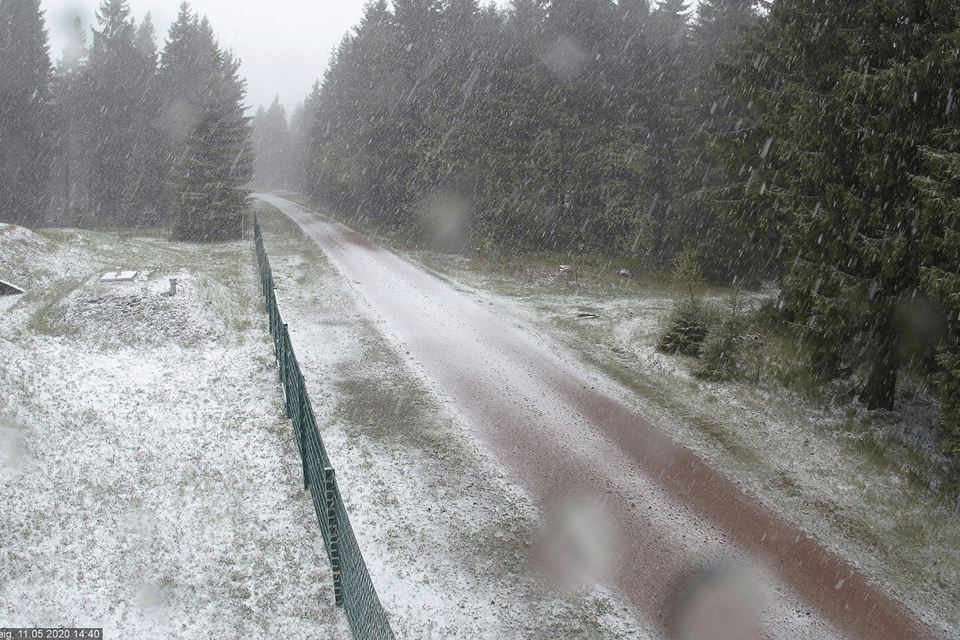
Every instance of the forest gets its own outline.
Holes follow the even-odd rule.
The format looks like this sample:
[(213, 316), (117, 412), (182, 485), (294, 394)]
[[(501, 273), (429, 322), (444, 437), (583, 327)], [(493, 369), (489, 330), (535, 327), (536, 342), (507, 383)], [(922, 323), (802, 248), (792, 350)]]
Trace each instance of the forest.
[(330, 59), (324, 74), (289, 119), (278, 102), (247, 117), (238, 60), (218, 46), (211, 27), (184, 4), (160, 52), (149, 16), (136, 24), (125, 0), (103, 0), (91, 41), (78, 29), (75, 45), (52, 65), (38, 0), (0, 0), (2, 171), (0, 175), (0, 220), (31, 226), (58, 224), (169, 227), (174, 238), (215, 240), (239, 235), (247, 186), (294, 189), (338, 211), (430, 240), (444, 252), (549, 251), (603, 254), (663, 272), (683, 263), (712, 283), (752, 287), (769, 280), (777, 284), (776, 320), (801, 338), (822, 380), (861, 376), (860, 400), (870, 409), (892, 409), (907, 364), (939, 398), (946, 449), (960, 455), (960, 141), (953, 91), (960, 81), (960, 6), (949, 0), (702, 0), (693, 8), (680, 0), (515, 0), (506, 8), (465, 0), (373, 0)]
[(152, 227), (169, 225), (173, 238), (214, 240), (239, 237), (248, 193), (242, 187), (253, 177), (249, 118), (245, 113), (245, 82), (239, 75), (239, 60), (219, 48), (211, 25), (182, 4), (162, 51), (158, 51), (155, 32), (149, 13), (137, 25), (126, 0), (104, 0), (97, 11), (91, 39), (76, 21), (72, 42), (53, 66), (39, 0), (1, 0), (0, 5), (0, 131), (2, 146), (0, 189), (0, 220), (28, 226), (53, 225)]
[[(254, 122), (264, 184), (295, 188), (336, 209), (431, 239), (439, 202), (456, 213), (459, 232), (432, 239), (444, 251), (555, 251), (601, 253), (664, 271), (694, 255), (694, 273), (716, 284), (747, 287), (774, 280), (780, 289), (775, 320), (800, 338), (811, 367), (822, 381), (860, 376), (859, 400), (871, 409), (892, 409), (907, 364), (940, 399), (946, 449), (960, 454), (960, 274), (958, 121), (953, 92), (960, 79), (960, 6), (943, 0), (876, 0), (854, 3), (831, 0), (702, 0), (693, 10), (682, 1), (514, 0), (506, 12), (471, 0), (374, 0), (331, 58), (325, 74), (289, 121), (278, 104), (259, 111)], [(680, 327), (702, 324), (700, 308), (687, 309)], [(290, 163), (280, 169), (268, 159), (281, 157)]]

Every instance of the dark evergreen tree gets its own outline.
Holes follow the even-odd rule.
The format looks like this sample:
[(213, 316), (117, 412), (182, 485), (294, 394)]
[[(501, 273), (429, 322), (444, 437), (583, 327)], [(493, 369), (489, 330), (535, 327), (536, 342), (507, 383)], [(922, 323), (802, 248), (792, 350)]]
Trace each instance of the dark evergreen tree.
[(391, 225), (417, 230), (427, 224), (434, 194), (453, 194), (465, 204), (463, 223), (479, 243), (529, 243), (554, 248), (614, 251), (633, 250), (653, 194), (647, 129), (642, 120), (653, 100), (639, 87), (643, 74), (632, 68), (645, 52), (641, 30), (646, 5), (622, 10), (606, 0), (544, 4), (520, 1), (506, 16), (492, 7), (482, 8), (473, 0), (457, 0), (439, 4), (429, 0), (398, 3), (392, 14), (384, 1), (371, 3), (354, 35), (346, 37), (332, 60), (317, 100), (311, 167), (318, 181), (310, 193), (351, 211), (361, 211)]
[(525, 68), (539, 60), (543, 52), (544, 40), (544, 32), (547, 13), (546, 0), (511, 0), (510, 8), (506, 15), (505, 34), (507, 45), (505, 56), (513, 68), (518, 69)]
[(289, 185), (291, 169), (289, 165), (290, 151), (290, 134), (285, 110), (279, 102), (279, 97), (276, 97), (268, 109), (260, 107), (252, 120), (252, 143), (255, 155), (254, 172), (255, 188), (268, 190), (283, 188)]
[(956, 457), (960, 457), (960, 265), (960, 172), (960, 146), (956, 142), (955, 127), (943, 130), (938, 147), (925, 148), (925, 155), (930, 174), (916, 177), (916, 183), (924, 203), (924, 226), (933, 231), (926, 239), (929, 243), (926, 263), (921, 269), (921, 284), (926, 291), (943, 305), (946, 312), (948, 331), (937, 352), (937, 362), (939, 369), (933, 377), (934, 385), (941, 402), (940, 421), (948, 435), (944, 444), (947, 451)]
[[(692, 242), (696, 245), (708, 279), (726, 284), (733, 280), (739, 283), (773, 277), (776, 273), (775, 254), (779, 239), (776, 231), (768, 231), (751, 216), (745, 216), (741, 200), (729, 208), (717, 207), (711, 197), (738, 180), (728, 174), (710, 143), (712, 136), (738, 134), (750, 114), (749, 101), (735, 91), (735, 87), (758, 80), (754, 75), (747, 79), (739, 66), (750, 39), (749, 29), (759, 18), (751, 0), (702, 0), (697, 6), (697, 16), (691, 32), (690, 74), (679, 96), (681, 116), (685, 122), (679, 139), (674, 140), (677, 151), (677, 164), (671, 180), (675, 195), (671, 215), (667, 225), (667, 248), (674, 252)], [(759, 90), (763, 86), (754, 84), (750, 90)], [(725, 73), (739, 75), (724, 78)]]
[[(351, 211), (360, 211), (393, 225), (411, 221), (407, 211), (409, 179), (415, 165), (412, 148), (421, 133), (416, 121), (419, 115), (413, 107), (417, 70), (410, 58), (416, 50), (420, 56), (423, 45), (401, 44), (401, 34), (384, 0), (369, 4), (354, 34), (344, 39), (327, 69), (316, 104), (316, 117), (310, 133), (313, 141), (312, 171), (316, 181), (310, 192), (315, 197)], [(408, 57), (402, 60), (401, 51)]]
[(153, 26), (149, 12), (138, 27), (134, 41), (135, 57), (129, 61), (135, 68), (135, 83), (131, 90), (140, 90), (134, 105), (136, 120), (132, 134), (133, 144), (128, 188), (126, 196), (130, 212), (128, 219), (130, 224), (154, 226), (163, 223), (162, 200), (166, 177), (165, 140), (161, 122), (161, 90), (158, 69), (158, 56)]
[(168, 162), (172, 163), (178, 147), (185, 139), (196, 122), (204, 97), (204, 93), (216, 72), (216, 66), (211, 52), (217, 47), (213, 32), (206, 18), (202, 20), (190, 9), (188, 2), (182, 2), (176, 19), (171, 25), (166, 43), (160, 56), (159, 83), (162, 95), (161, 108), (161, 125), (170, 148)]
[(926, 70), (939, 86), (939, 91), (929, 97), (935, 101), (931, 109), (942, 125), (934, 130), (928, 143), (922, 150), (925, 170), (912, 178), (923, 204), (916, 226), (922, 237), (923, 247), (920, 281), (923, 290), (942, 305), (946, 321), (946, 331), (936, 355), (938, 368), (933, 377), (934, 387), (940, 400), (940, 421), (947, 434), (943, 447), (955, 457), (960, 458), (960, 143), (956, 134), (960, 127), (960, 106), (954, 102), (960, 93), (960, 6), (934, 6), (942, 12), (936, 15), (946, 23), (943, 31), (932, 37), (926, 58), (918, 60), (914, 72)]
[(93, 224), (122, 224), (132, 222), (135, 216), (129, 211), (135, 178), (131, 163), (134, 153), (136, 130), (143, 121), (137, 108), (144, 88), (140, 65), (130, 63), (141, 57), (135, 46), (136, 29), (127, 0), (103, 0), (96, 15), (100, 30), (94, 30), (87, 75), (88, 85), (86, 95), (88, 101), (83, 107), (89, 111), (91, 120), (89, 128), (85, 132), (91, 151), (90, 181), (88, 186)]
[(651, 168), (649, 178), (657, 187), (657, 200), (651, 208), (650, 215), (659, 243), (657, 254), (661, 261), (665, 261), (677, 244), (671, 236), (670, 231), (676, 213), (674, 209), (687, 186), (677, 182), (677, 172), (680, 153), (679, 144), (689, 129), (681, 101), (682, 91), (692, 75), (690, 9), (685, 0), (663, 0), (656, 5), (647, 22), (647, 38), (650, 54), (648, 66), (652, 82), (649, 88), (655, 98), (647, 103), (644, 120), (648, 128), (649, 144), (655, 163)]
[(182, 213), (181, 202), (183, 176), (176, 173), (177, 164), (189, 150), (187, 144), (211, 98), (209, 90), (219, 84), (221, 57), (212, 29), (206, 18), (201, 18), (191, 10), (188, 2), (182, 2), (176, 19), (172, 24), (160, 59), (159, 80), (162, 95), (160, 103), (160, 125), (164, 135), (163, 158), (166, 180), (161, 205), (168, 221), (177, 224), (176, 216)]
[(52, 148), (52, 129), (48, 109), (52, 71), (43, 16), (38, 0), (0, 0), (0, 221), (32, 226), (40, 226), (44, 221)]
[(766, 34), (740, 70), (744, 78), (769, 73), (745, 91), (761, 105), (762, 121), (756, 126), (742, 126), (734, 135), (740, 149), (727, 158), (730, 174), (744, 176), (741, 195), (755, 204), (766, 194), (769, 210), (783, 218), (786, 269), (784, 306), (789, 318), (807, 329), (822, 375), (830, 377), (862, 368), (867, 376), (860, 396), (869, 408), (892, 408), (899, 369), (898, 334), (895, 313), (899, 301), (917, 290), (923, 254), (922, 207), (910, 176), (923, 173), (921, 147), (938, 125), (948, 90), (927, 59), (939, 38), (955, 27), (945, 17), (953, 14), (937, 1), (904, 3), (885, 0), (856, 5), (832, 0), (802, 1), (783, 0), (771, 5)]
[(315, 81), (310, 93), (295, 109), (291, 117), (289, 130), (290, 134), (291, 155), (290, 164), (290, 179), (292, 187), (306, 193), (311, 193), (317, 183), (317, 178), (314, 172), (313, 152), (316, 147), (315, 140), (313, 133), (317, 123), (317, 115), (320, 99), (320, 81)]
[(201, 241), (216, 241), (236, 239), (242, 236), (245, 213), (248, 209), (249, 191), (243, 187), (253, 178), (253, 157), (250, 145), (250, 118), (245, 115), (245, 82), (238, 76), (239, 62), (229, 53), (213, 49), (210, 53), (215, 71), (209, 78), (196, 123), (181, 146), (172, 174), (175, 195), (173, 237), (178, 240)]
[(85, 105), (89, 102), (86, 66), (88, 52), (86, 34), (82, 27), (79, 16), (74, 16), (71, 25), (70, 39), (57, 64), (52, 86), (54, 154), (52, 174), (52, 211), (60, 220), (69, 224), (76, 224), (86, 217), (87, 203), (86, 187), (88, 182), (90, 161), (90, 150), (84, 132), (89, 131), (92, 115)]

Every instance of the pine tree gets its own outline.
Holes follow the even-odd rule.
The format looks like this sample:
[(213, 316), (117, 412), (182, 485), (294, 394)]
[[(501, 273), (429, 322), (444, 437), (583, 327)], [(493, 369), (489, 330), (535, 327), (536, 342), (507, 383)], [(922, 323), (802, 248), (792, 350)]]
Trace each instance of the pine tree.
[(644, 0), (616, 4), (609, 0), (566, 0), (549, 4), (536, 0), (517, 0), (506, 14), (491, 6), (481, 8), (475, 0), (403, 0), (391, 11), (384, 0), (368, 3), (363, 20), (337, 49), (315, 100), (308, 167), (311, 196), (410, 232), (425, 228), (431, 194), (453, 193), (461, 201), (473, 241), (484, 246), (506, 245), (630, 254), (645, 253), (649, 231), (646, 216), (656, 198), (655, 160), (650, 148), (657, 98), (646, 61), (650, 48), (644, 32), (648, 6)]
[[(425, 72), (427, 49), (434, 47), (432, 41), (414, 43), (407, 39), (421, 32), (428, 35), (435, 32), (431, 26), (410, 24), (401, 29), (384, 0), (367, 4), (364, 16), (353, 35), (345, 37), (327, 69), (316, 104), (316, 117), (311, 132), (314, 147), (311, 167), (317, 179), (310, 193), (315, 197), (351, 211), (361, 211), (387, 224), (398, 226), (413, 221), (408, 209), (410, 177), (416, 165), (413, 150), (422, 133), (419, 121), (422, 114), (417, 105), (421, 83), (420, 73)], [(412, 2), (397, 6), (411, 16), (423, 14), (433, 21), (435, 6)]]
[(37, 227), (44, 222), (52, 143), (48, 108), (52, 70), (42, 12), (38, 0), (0, 0), (0, 221)]
[(960, 266), (960, 169), (960, 147), (951, 128), (943, 131), (939, 147), (925, 148), (926, 163), (931, 175), (916, 176), (915, 180), (924, 202), (923, 217), (930, 228), (938, 230), (930, 236), (929, 256), (921, 270), (921, 283), (924, 289), (945, 307), (949, 323), (947, 334), (937, 353), (938, 370), (934, 377), (934, 385), (941, 402), (940, 420), (948, 435), (944, 444), (947, 451), (960, 458)]
[(157, 60), (152, 23), (148, 15), (139, 28), (132, 17), (127, 0), (103, 0), (97, 13), (99, 31), (95, 28), (85, 78), (87, 84), (84, 107), (88, 112), (90, 121), (85, 131), (91, 151), (88, 191), (90, 195), (93, 223), (132, 225), (156, 221), (156, 200), (162, 186), (162, 172), (153, 156), (160, 139), (158, 125), (159, 89), (156, 84)]
[(133, 146), (131, 160), (131, 170), (126, 198), (131, 211), (128, 219), (131, 224), (154, 226), (162, 222), (162, 200), (166, 177), (165, 152), (165, 140), (161, 125), (161, 88), (159, 84), (158, 55), (151, 16), (149, 12), (138, 27), (134, 41), (136, 56), (129, 63), (136, 67), (134, 90), (140, 89), (135, 103), (136, 121), (132, 134)]
[(207, 86), (216, 72), (216, 66), (211, 52), (217, 46), (212, 30), (206, 19), (201, 20), (191, 9), (187, 2), (182, 2), (177, 17), (170, 27), (167, 40), (160, 57), (159, 84), (162, 93), (161, 110), (161, 126), (168, 140), (170, 156), (167, 162), (172, 163), (176, 150), (186, 138), (197, 119)]
[(168, 223), (173, 223), (179, 204), (179, 179), (174, 173), (179, 158), (183, 156), (187, 140), (196, 126), (207, 99), (206, 93), (218, 74), (217, 46), (210, 23), (193, 12), (187, 2), (182, 2), (176, 19), (171, 25), (160, 59), (158, 83), (161, 91), (159, 123), (165, 138), (162, 151), (165, 182), (160, 209)]
[(252, 120), (252, 142), (255, 156), (254, 171), (256, 188), (268, 190), (282, 188), (290, 184), (290, 133), (286, 113), (277, 96), (268, 109), (260, 107)]
[(932, 379), (941, 403), (940, 422), (947, 434), (943, 447), (955, 457), (960, 458), (960, 144), (956, 135), (960, 124), (960, 106), (954, 103), (960, 93), (960, 7), (943, 8), (938, 17), (949, 25), (939, 34), (933, 37), (926, 57), (916, 65), (927, 70), (940, 86), (933, 109), (941, 126), (934, 130), (927, 144), (923, 147), (924, 171), (912, 178), (923, 204), (917, 226), (923, 236), (924, 248), (920, 270), (920, 282), (923, 290), (942, 305), (945, 312), (947, 330), (935, 356), (939, 367)]
[(774, 256), (779, 238), (776, 233), (765, 232), (750, 216), (745, 217), (740, 202), (730, 212), (711, 201), (711, 196), (737, 180), (723, 169), (723, 164), (710, 147), (711, 136), (728, 133), (744, 123), (741, 119), (750, 115), (747, 103), (735, 94), (730, 82), (723, 78), (721, 69), (737, 63), (740, 50), (748, 43), (747, 30), (760, 19), (752, 8), (753, 0), (702, 0), (697, 7), (697, 15), (691, 33), (691, 71), (679, 97), (684, 129), (675, 141), (678, 160), (671, 174), (675, 197), (671, 217), (667, 225), (667, 248), (675, 251), (688, 242), (696, 242), (709, 280), (722, 283), (754, 281), (774, 275), (776, 271)]
[(136, 122), (135, 102), (140, 98), (134, 81), (138, 71), (129, 64), (137, 55), (134, 43), (136, 29), (127, 0), (103, 0), (96, 15), (100, 30), (94, 30), (88, 68), (89, 90), (87, 94), (90, 102), (85, 105), (92, 117), (90, 130), (86, 131), (87, 141), (93, 151), (89, 190), (94, 223), (124, 223), (128, 219), (127, 201)]
[(650, 213), (662, 243), (657, 252), (664, 258), (669, 252), (669, 233), (676, 201), (684, 189), (675, 179), (679, 152), (678, 141), (682, 139), (687, 127), (681, 103), (682, 90), (691, 74), (691, 28), (689, 22), (690, 8), (684, 0), (663, 0), (657, 3), (648, 20), (647, 37), (650, 50), (649, 73), (655, 79), (650, 90), (656, 98), (648, 104), (645, 120), (649, 133), (649, 144), (655, 163), (651, 168), (649, 179), (657, 186), (658, 198)]
[(541, 57), (543, 46), (547, 9), (545, 0), (511, 0), (510, 7), (506, 17), (505, 34), (509, 46), (506, 52), (507, 59), (513, 68), (524, 68), (534, 63)]
[(291, 155), (290, 166), (290, 175), (291, 187), (305, 193), (311, 193), (316, 189), (317, 179), (314, 171), (313, 150), (317, 147), (313, 132), (316, 126), (320, 99), (320, 82), (316, 80), (310, 92), (301, 104), (296, 107), (291, 117), (290, 128)]
[(253, 178), (253, 157), (250, 145), (250, 118), (244, 115), (245, 82), (238, 75), (239, 61), (230, 54), (215, 49), (210, 52), (216, 72), (210, 76), (196, 123), (183, 143), (173, 171), (173, 180), (175, 196), (173, 238), (178, 240), (199, 241), (218, 241), (240, 238), (243, 232), (244, 216), (248, 208), (249, 191), (242, 187)]
[(895, 314), (898, 301), (913, 294), (918, 286), (923, 249), (922, 209), (910, 175), (923, 175), (921, 147), (937, 125), (947, 91), (926, 58), (935, 50), (938, 37), (956, 27), (943, 17), (956, 13), (938, 2), (901, 3), (883, 0), (865, 5), (828, 0), (783, 0), (771, 6), (766, 33), (740, 70), (747, 80), (744, 93), (757, 100), (761, 119), (729, 135), (740, 147), (726, 159), (732, 175), (743, 174), (742, 194), (755, 205), (765, 192), (770, 210), (782, 216), (787, 275), (784, 281), (786, 315), (810, 335), (821, 374), (828, 378), (864, 365), (866, 379), (860, 396), (869, 408), (892, 408), (897, 384), (899, 356)]
[(86, 188), (89, 176), (90, 152), (84, 132), (89, 130), (92, 114), (84, 106), (89, 100), (86, 62), (88, 54), (86, 33), (83, 28), (79, 16), (74, 16), (69, 40), (56, 67), (52, 87), (52, 117), (55, 143), (54, 147), (52, 208), (62, 222), (76, 225), (83, 222), (87, 199)]

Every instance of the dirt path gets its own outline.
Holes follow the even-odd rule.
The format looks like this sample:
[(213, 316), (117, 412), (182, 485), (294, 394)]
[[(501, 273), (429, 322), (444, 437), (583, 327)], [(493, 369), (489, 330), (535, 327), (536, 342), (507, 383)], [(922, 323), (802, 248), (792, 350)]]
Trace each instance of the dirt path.
[[(383, 330), (441, 398), (445, 398), (512, 477), (541, 507), (567, 513), (571, 504), (590, 504), (588, 538), (607, 541), (608, 581), (642, 618), (667, 633), (671, 606), (682, 578), (706, 558), (736, 558), (754, 566), (761, 576), (764, 605), (761, 615), (764, 634), (773, 637), (933, 638), (939, 635), (835, 553), (830, 553), (803, 532), (647, 422), (603, 388), (594, 375), (559, 355), (521, 316), (492, 301), (457, 291), (330, 219), (278, 197), (265, 195), (259, 197), (282, 210), (314, 238), (377, 318)], [(572, 566), (576, 572), (593, 566), (587, 561)], [(543, 545), (547, 558), (556, 540)]]

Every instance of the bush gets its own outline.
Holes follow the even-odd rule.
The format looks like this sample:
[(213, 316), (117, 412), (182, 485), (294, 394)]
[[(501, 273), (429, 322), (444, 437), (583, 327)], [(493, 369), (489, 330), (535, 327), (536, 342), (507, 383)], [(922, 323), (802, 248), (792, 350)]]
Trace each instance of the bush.
[(671, 275), (671, 283), (674, 289), (688, 296), (691, 302), (695, 302), (703, 292), (706, 285), (699, 262), (697, 252), (689, 245), (675, 258), (674, 265)]
[(712, 326), (716, 324), (715, 313), (699, 299), (685, 299), (676, 303), (667, 322), (666, 330), (657, 344), (657, 349), (665, 353), (674, 354), (678, 353), (696, 357), (700, 356), (702, 345)]
[(743, 341), (743, 326), (736, 318), (728, 318), (713, 327), (707, 336), (702, 346), (701, 365), (694, 373), (697, 378), (716, 382), (733, 379), (739, 376), (741, 368), (740, 358)]

